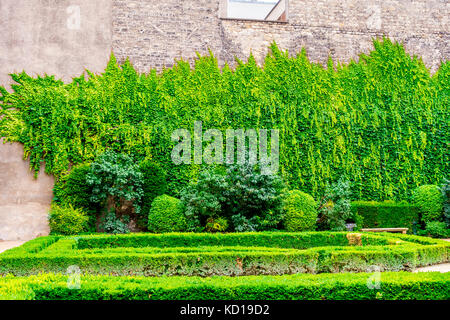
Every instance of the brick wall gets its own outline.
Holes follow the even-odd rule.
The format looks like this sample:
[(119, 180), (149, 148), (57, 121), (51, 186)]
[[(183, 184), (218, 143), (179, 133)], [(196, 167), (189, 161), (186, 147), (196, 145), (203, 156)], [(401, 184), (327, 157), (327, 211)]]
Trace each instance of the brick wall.
[(369, 1), (353, 0), (289, 0), (288, 23), (229, 20), (219, 18), (219, 4), (221, 0), (113, 0), (113, 50), (121, 61), (128, 56), (140, 71), (147, 71), (151, 67), (173, 66), (174, 58), (182, 57), (192, 59), (197, 51), (203, 54), (207, 53), (209, 48), (215, 53), (221, 63), (234, 61), (234, 56), (245, 59), (251, 50), (260, 62), (266, 54), (268, 45), (274, 40), (282, 47), (294, 53), (305, 47), (311, 59), (323, 63), (329, 55), (341, 61), (349, 61), (360, 53), (369, 51), (372, 47), (372, 38), (386, 35), (395, 40), (403, 41), (409, 53), (422, 56), (427, 65), (435, 71), (441, 60), (449, 59), (450, 51), (449, 41), (450, 29), (449, 21), (450, 11), (450, 2), (439, 0), (373, 0)]

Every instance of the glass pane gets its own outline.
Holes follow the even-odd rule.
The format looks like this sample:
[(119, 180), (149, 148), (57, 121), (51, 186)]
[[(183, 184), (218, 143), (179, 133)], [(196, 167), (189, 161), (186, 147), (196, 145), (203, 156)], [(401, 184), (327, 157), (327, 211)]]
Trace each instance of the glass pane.
[(286, 1), (284, 0), (228, 0), (227, 10), (227, 14), (228, 18), (245, 19), (267, 20), (276, 21), (285, 21)]

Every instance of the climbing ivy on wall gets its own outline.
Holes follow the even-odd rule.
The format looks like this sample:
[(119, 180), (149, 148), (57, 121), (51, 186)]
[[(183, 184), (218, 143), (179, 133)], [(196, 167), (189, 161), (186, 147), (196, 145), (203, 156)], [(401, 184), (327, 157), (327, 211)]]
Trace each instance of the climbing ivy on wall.
[(236, 68), (220, 68), (213, 55), (199, 57), (192, 66), (186, 61), (178, 61), (176, 65), (159, 73), (153, 70), (146, 74), (138, 74), (128, 60), (120, 67), (112, 55), (104, 73), (96, 75), (88, 72), (67, 85), (51, 76), (33, 78), (24, 73), (11, 75), (15, 83), (12, 94), (0, 87), (0, 134), (9, 140), (23, 143), (33, 169), (38, 170), (43, 160), (46, 164), (46, 171), (60, 177), (71, 165), (90, 161), (108, 148), (158, 162), (167, 172), (169, 194), (176, 195), (188, 181), (197, 177), (200, 165), (174, 165), (170, 156), (174, 144), (171, 140), (172, 131), (179, 128), (193, 129), (194, 121), (201, 120), (205, 129), (217, 128), (224, 132), (227, 128), (276, 128), (280, 130), (280, 172), (291, 187), (310, 193), (316, 197), (322, 193), (326, 184), (344, 177), (352, 181), (353, 198), (371, 200), (407, 198), (412, 188), (422, 184), (438, 183), (449, 176), (449, 123), (450, 63), (446, 60), (432, 77), (420, 58), (408, 56), (402, 45), (384, 39), (374, 41), (374, 51), (346, 65), (329, 61), (327, 67), (310, 62), (304, 50), (293, 57), (273, 45), (262, 66), (258, 66), (251, 55), (247, 62), (238, 61)]

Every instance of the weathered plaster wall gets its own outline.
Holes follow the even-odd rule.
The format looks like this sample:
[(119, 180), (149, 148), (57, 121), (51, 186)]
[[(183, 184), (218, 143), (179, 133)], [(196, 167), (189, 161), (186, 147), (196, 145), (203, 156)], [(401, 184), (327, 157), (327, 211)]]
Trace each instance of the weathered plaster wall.
[[(11, 82), (8, 73), (25, 71), (30, 74), (53, 74), (66, 81), (72, 77), (80, 75), (86, 68), (96, 72), (104, 71), (111, 49), (112, 2), (107, 0), (0, 0), (0, 84), (8, 86)], [(48, 233), (47, 215), (52, 196), (53, 178), (41, 172), (37, 181), (29, 170), (28, 161), (23, 160), (23, 147), (19, 144), (4, 144), (0, 141), (0, 240), (28, 240)]]
[(23, 147), (17, 143), (12, 144), (10, 143), (3, 144), (3, 139), (0, 140), (0, 240), (28, 240), (39, 236), (48, 234), (49, 229), (47, 221), (48, 207), (52, 198), (53, 177), (44, 173), (44, 169), (42, 167), (38, 180), (33, 178), (34, 174), (29, 170), (29, 162), (22, 159)]

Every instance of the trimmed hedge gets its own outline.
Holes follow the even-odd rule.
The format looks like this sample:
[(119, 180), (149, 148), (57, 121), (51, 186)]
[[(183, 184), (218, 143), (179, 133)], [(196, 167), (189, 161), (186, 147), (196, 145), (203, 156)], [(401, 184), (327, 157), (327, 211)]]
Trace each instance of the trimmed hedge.
[[(383, 202), (369, 201), (354, 201), (352, 204), (352, 211), (357, 221), (359, 219), (361, 225), (357, 227), (368, 228), (384, 228), (405, 227), (409, 229), (408, 232), (412, 232), (412, 230), (414, 223), (419, 222), (418, 208), (412, 205), (403, 202), (397, 203), (387, 201)], [(356, 217), (357, 214), (360, 217)]]
[[(106, 235), (95, 235), (85, 236), (78, 238), (78, 248), (82, 249), (95, 248), (122, 247), (161, 247), (186, 246), (190, 247), (201, 246), (258, 246), (305, 249), (310, 247), (327, 246), (344, 246), (348, 244), (345, 232), (303, 232), (299, 233), (281, 232), (247, 232), (245, 233), (217, 233), (213, 234), (203, 233), (181, 233), (159, 234), (139, 234), (117, 235), (112, 236)], [(364, 239), (371, 244), (376, 243), (377, 238), (372, 235), (367, 235)], [(386, 240), (377, 240), (385, 242), (382, 244), (387, 244)]]
[[(86, 274), (142, 275), (149, 276), (175, 275), (198, 276), (226, 275), (233, 276), (268, 274), (316, 273), (323, 272), (363, 272), (372, 270), (375, 266), (384, 271), (410, 270), (415, 267), (448, 261), (450, 244), (440, 240), (418, 237), (400, 237), (388, 235), (360, 234), (362, 246), (349, 246), (348, 233), (258, 233), (213, 235), (209, 234), (172, 234), (152, 235), (142, 234), (107, 236), (103, 235), (95, 236), (66, 237), (47, 241), (48, 245), (43, 247), (41, 238), (27, 243), (34, 252), (28, 252), (21, 247), (9, 250), (0, 255), (0, 274), (29, 275), (44, 272), (65, 272), (69, 266), (76, 265)], [(40, 242), (38, 249), (28, 243)]]
[(379, 287), (370, 286), (374, 280), (374, 273), (346, 274), (295, 275), (273, 276), (219, 277), (204, 278), (192, 277), (162, 277), (158, 278), (134, 277), (81, 276), (80, 289), (74, 290), (67, 287), (68, 276), (47, 274), (25, 278), (6, 277), (0, 279), (0, 299), (69, 300), (376, 300), (448, 300), (450, 296), (450, 283), (448, 275), (439, 273), (413, 273), (399, 272), (397, 273), (381, 273)]

